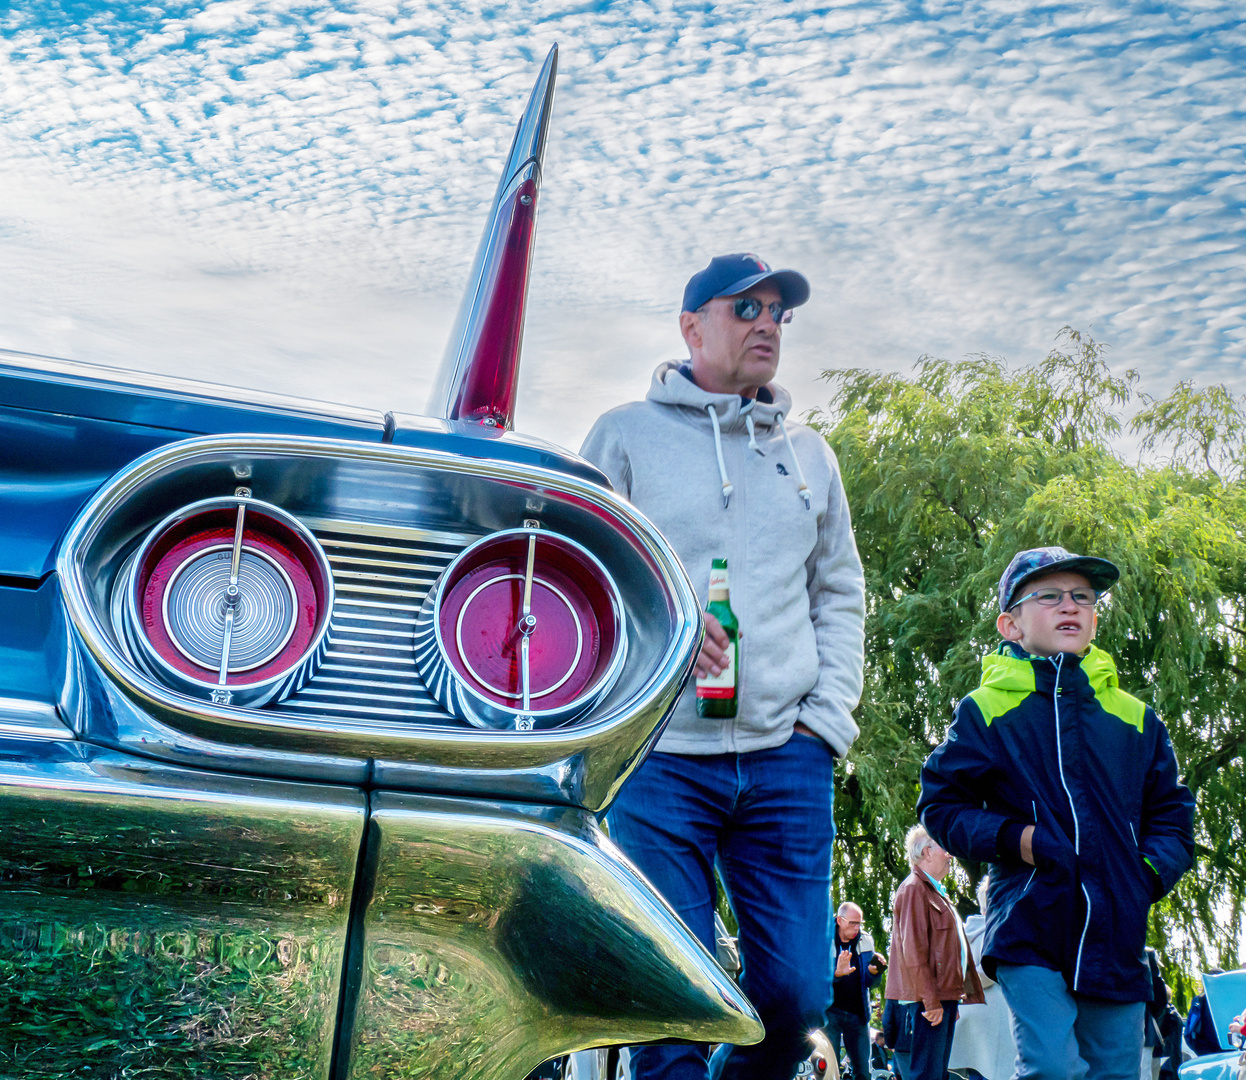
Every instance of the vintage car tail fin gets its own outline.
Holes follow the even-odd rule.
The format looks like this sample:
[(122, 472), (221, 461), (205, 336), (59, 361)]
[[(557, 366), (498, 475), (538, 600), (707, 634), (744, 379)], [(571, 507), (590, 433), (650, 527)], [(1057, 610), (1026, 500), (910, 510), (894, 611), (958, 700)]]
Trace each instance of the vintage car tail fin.
[(429, 416), (475, 422), (488, 428), (512, 428), (529, 276), (544, 152), (553, 102), (558, 50), (556, 44), (549, 52), (518, 125), (468, 281), (468, 286), (446, 349), (429, 404)]

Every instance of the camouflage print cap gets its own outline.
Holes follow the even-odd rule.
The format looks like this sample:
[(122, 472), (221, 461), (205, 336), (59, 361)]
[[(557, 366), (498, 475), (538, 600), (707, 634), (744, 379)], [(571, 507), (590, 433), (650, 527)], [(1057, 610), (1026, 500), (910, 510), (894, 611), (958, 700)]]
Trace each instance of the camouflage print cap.
[(1098, 557), (1077, 555), (1059, 546), (1053, 546), (1024, 550), (1015, 555), (999, 581), (998, 600), (1001, 612), (1006, 612), (1013, 605), (1022, 585), (1041, 575), (1062, 571), (1074, 572), (1083, 575), (1097, 592), (1105, 592), (1120, 578), (1120, 571), (1112, 562)]

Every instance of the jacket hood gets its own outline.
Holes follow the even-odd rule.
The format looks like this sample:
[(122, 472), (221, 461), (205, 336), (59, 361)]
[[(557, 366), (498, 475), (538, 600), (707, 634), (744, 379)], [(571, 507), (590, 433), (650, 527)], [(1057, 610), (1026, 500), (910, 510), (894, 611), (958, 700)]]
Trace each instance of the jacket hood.
[(660, 404), (686, 407), (699, 413), (708, 430), (710, 423), (706, 407), (713, 405), (723, 431), (744, 427), (744, 414), (751, 413), (755, 424), (770, 427), (776, 423), (778, 415), (789, 417), (792, 401), (791, 394), (773, 381), (765, 387), (772, 400), (766, 403), (759, 398), (751, 404), (737, 394), (711, 393), (702, 389), (680, 371), (681, 361), (666, 361), (659, 365), (654, 372), (646, 400)]
[(734, 486), (729, 476), (723, 449), (723, 435), (747, 431), (749, 448), (766, 455), (757, 442), (757, 429), (778, 429), (787, 446), (798, 487), (798, 493), (807, 511), (811, 508), (811, 493), (783, 420), (791, 405), (790, 393), (772, 382), (761, 388), (757, 399), (747, 399), (735, 394), (709, 393), (696, 385), (677, 361), (667, 361), (656, 368), (647, 398), (650, 402), (685, 409), (685, 415), (712, 434), (720, 476), (723, 509), (728, 509)]
[[(998, 650), (983, 657), (981, 687), (1001, 691), (1030, 692), (1035, 689), (1034, 662), (1037, 658), (1025, 653), (1006, 641)], [(1119, 678), (1114, 659), (1107, 653), (1092, 644), (1087, 653), (1079, 658), (1074, 656), (1094, 691), (1098, 693), (1119, 688)]]

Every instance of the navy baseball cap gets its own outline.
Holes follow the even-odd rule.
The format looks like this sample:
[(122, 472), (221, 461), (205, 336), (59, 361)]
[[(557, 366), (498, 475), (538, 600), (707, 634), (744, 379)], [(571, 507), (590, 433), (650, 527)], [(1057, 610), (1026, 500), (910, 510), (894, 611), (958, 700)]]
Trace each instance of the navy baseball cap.
[(1097, 557), (1076, 555), (1059, 546), (1023, 550), (1015, 555), (999, 581), (998, 600), (1001, 612), (1008, 612), (1023, 585), (1037, 577), (1061, 571), (1078, 573), (1085, 577), (1098, 593), (1106, 592), (1120, 577), (1120, 571), (1111, 561)]
[(779, 289), (782, 303), (788, 310), (806, 303), (810, 295), (810, 287), (806, 277), (793, 270), (774, 270), (764, 261), (751, 253), (739, 253), (714, 257), (707, 267), (692, 276), (685, 288), (682, 311), (696, 311), (711, 299), (736, 295), (760, 283), (773, 281)]

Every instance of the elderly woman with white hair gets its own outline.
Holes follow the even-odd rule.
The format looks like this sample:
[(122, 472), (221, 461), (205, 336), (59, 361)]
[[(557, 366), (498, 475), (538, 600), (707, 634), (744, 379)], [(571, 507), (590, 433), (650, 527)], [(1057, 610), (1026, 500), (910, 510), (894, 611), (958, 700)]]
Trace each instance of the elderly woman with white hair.
[(911, 1028), (912, 1044), (905, 1080), (945, 1080), (959, 1004), (963, 1001), (978, 1004), (984, 1000), (981, 985), (960, 919), (941, 882), (950, 869), (951, 857), (919, 824), (907, 833), (905, 845), (912, 872), (901, 884), (894, 897), (891, 939), (891, 966), (885, 996), (896, 1001), (907, 1011), (905, 1026)]
[(1011, 1014), (1001, 988), (982, 968), (981, 955), (985, 937), (985, 921), (989, 876), (984, 876), (980, 881), (977, 893), (980, 913), (966, 918), (964, 926), (971, 954), (978, 968), (985, 998), (983, 1005), (966, 1005), (961, 1009), (956, 1027), (949, 1068), (962, 1073), (972, 1069), (986, 1080), (1010, 1080), (1015, 1070), (1016, 1049), (1011, 1030)]

